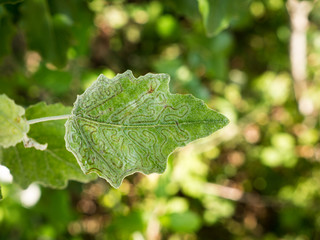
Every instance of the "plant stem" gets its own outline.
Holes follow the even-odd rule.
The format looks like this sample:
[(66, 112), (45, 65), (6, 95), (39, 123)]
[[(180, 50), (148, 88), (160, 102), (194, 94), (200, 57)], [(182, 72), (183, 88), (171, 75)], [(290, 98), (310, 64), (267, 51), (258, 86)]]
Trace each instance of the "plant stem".
[(57, 120), (66, 119), (72, 116), (71, 114), (66, 114), (68, 115), (63, 115), (53, 116), (40, 118), (29, 120), (26, 122), (29, 124), (33, 124), (41, 122), (50, 121)]
[(289, 0), (287, 2), (287, 7), (289, 14), (292, 29), (291, 33), (290, 46), (290, 53), (291, 71), (294, 82), (294, 89), (297, 102), (301, 105), (301, 100), (308, 88), (307, 79), (307, 32), (309, 25), (309, 21), (308, 17), (313, 7), (312, 3), (307, 1)]

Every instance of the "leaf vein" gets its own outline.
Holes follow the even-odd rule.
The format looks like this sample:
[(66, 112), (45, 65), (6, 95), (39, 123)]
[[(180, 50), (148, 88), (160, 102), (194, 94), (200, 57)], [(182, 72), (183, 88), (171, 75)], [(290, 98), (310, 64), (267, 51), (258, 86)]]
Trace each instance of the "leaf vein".
[(176, 122), (172, 123), (168, 123), (164, 124), (165, 123), (157, 124), (145, 124), (133, 125), (115, 124), (100, 122), (99, 122), (95, 120), (83, 117), (77, 116), (78, 115), (73, 115), (71, 116), (91, 123), (107, 126), (122, 128), (145, 128), (164, 127), (174, 127), (178, 125), (188, 125), (207, 124), (212, 124), (223, 123), (226, 121), (222, 120), (210, 120), (196, 121)]

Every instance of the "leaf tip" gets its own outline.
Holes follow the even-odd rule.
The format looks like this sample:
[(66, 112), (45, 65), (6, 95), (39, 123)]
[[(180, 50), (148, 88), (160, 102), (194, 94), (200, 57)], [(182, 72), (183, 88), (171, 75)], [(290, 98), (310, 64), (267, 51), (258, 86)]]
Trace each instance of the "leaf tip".
[(223, 118), (223, 127), (227, 126), (230, 122), (230, 121), (226, 116), (221, 114)]
[(121, 185), (123, 180), (126, 176), (117, 176), (113, 178), (111, 178), (103, 174), (100, 173), (102, 172), (94, 171), (89, 171), (91, 172), (87, 172), (86, 174), (94, 172), (100, 177), (104, 179), (114, 188), (118, 189)]

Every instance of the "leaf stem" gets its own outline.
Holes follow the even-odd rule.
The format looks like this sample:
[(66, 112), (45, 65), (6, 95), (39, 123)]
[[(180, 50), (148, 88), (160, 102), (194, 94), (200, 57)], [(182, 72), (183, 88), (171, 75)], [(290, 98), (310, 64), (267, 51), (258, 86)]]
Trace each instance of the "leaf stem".
[(27, 121), (28, 124), (33, 124), (41, 122), (50, 121), (57, 120), (66, 119), (72, 116), (71, 114), (67, 114), (67, 115), (49, 116), (49, 117), (38, 118), (30, 120)]

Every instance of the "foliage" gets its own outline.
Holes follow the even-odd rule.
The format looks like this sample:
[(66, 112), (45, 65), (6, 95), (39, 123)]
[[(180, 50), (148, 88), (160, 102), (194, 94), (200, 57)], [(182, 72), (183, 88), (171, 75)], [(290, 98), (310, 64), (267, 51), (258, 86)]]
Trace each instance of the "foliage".
[[(298, 105), (293, 90), (294, 82), (290, 73), (289, 43), (291, 34), (289, 17), (285, 0), (252, 0), (243, 12), (239, 11), (240, 16), (224, 25), (228, 27), (209, 38), (198, 5), (198, 1), (189, 0), (139, 1), (114, 0), (106, 1), (97, 0), (87, 1), (40, 1), (31, 0), (13, 4), (0, 5), (0, 91), (24, 107), (43, 101), (49, 104), (60, 102), (67, 106), (72, 105), (76, 96), (89, 87), (100, 73), (110, 78), (127, 69), (133, 69), (137, 76), (152, 72), (163, 72), (171, 75), (170, 90), (174, 93), (191, 93), (228, 117), (231, 123), (225, 128), (215, 134), (177, 150), (169, 156), (167, 169), (163, 175), (152, 174), (148, 176), (135, 174), (125, 179), (119, 189), (112, 189), (103, 179), (84, 184), (70, 181), (65, 190), (55, 190), (34, 185), (23, 191), (17, 185), (8, 183), (2, 171), (0, 175), (1, 188), (4, 199), (0, 203), (0, 239), (7, 239), (188, 239), (261, 239), (265, 240), (282, 239), (316, 239), (319, 235), (319, 202), (320, 196), (319, 95), (320, 87), (319, 3), (312, 6), (307, 34), (307, 89), (302, 95), (302, 104)], [(50, 43), (46, 34), (40, 35), (36, 32), (44, 22), (43, 15), (51, 25), (46, 31), (55, 32), (58, 26), (52, 22), (63, 14), (73, 25), (64, 25), (62, 39), (52, 38)], [(37, 203), (26, 205), (26, 194), (34, 195), (34, 189), (40, 189), (41, 195)], [(45, 4), (44, 12), (40, 13), (28, 7), (37, 3)], [(32, 13), (39, 16), (39, 21), (30, 24)], [(58, 50), (56, 46), (62, 46), (58, 57), (51, 53)], [(50, 49), (42, 50), (47, 40)]]
[[(189, 95), (173, 95), (168, 92), (169, 76), (164, 74), (149, 74), (135, 79), (130, 70), (111, 79), (107, 79), (103, 74), (78, 98), (70, 115), (70, 109), (61, 104), (49, 105), (42, 103), (29, 107), (26, 116), (30, 121), (20, 117), (24, 114), (24, 109), (16, 104), (5, 95), (0, 95), (0, 104), (4, 125), (0, 146), (11, 149), (3, 149), (0, 162), (9, 168), (16, 182), (25, 188), (33, 182), (38, 182), (45, 186), (60, 188), (65, 186), (69, 179), (85, 180), (90, 179), (81, 174), (74, 161), (66, 153), (62, 136), (64, 130), (62, 123), (44, 124), (36, 123), (68, 118), (65, 137), (67, 149), (73, 153), (85, 174), (94, 172), (107, 180), (114, 187), (119, 188), (124, 177), (139, 171), (146, 174), (155, 172), (162, 173), (166, 169), (167, 158), (175, 149), (199, 138), (204, 137), (226, 125), (229, 121), (226, 117), (208, 108), (204, 102)], [(26, 133), (29, 129), (29, 124), (37, 124), (28, 137)], [(44, 137), (48, 137), (48, 142), (42, 144), (37, 142)], [(15, 145), (23, 140), (23, 145)]]
[[(65, 132), (63, 120), (45, 122), (36, 124), (31, 126), (28, 136), (43, 144), (48, 144), (47, 148), (43, 151), (35, 149), (34, 147), (29, 148), (25, 148), (22, 142), (15, 146), (2, 149), (2, 154), (0, 157), (0, 163), (9, 168), (15, 180), (21, 187), (26, 188), (33, 182), (41, 183), (42, 185), (57, 188), (64, 188), (67, 184), (68, 180), (76, 180), (86, 182), (96, 178), (92, 175), (84, 175), (78, 165), (76, 160), (66, 149), (63, 139)], [(47, 105), (42, 102), (27, 108), (26, 113), (26, 118), (29, 119), (59, 115), (61, 114), (70, 113), (72, 107), (66, 107), (61, 104), (57, 104)]]
[(100, 176), (104, 178), (114, 187), (118, 188), (121, 184), (123, 178), (138, 171), (147, 174), (154, 173), (163, 173), (166, 168), (168, 156), (178, 147), (184, 146), (190, 142), (207, 136), (226, 125), (228, 121), (224, 116), (208, 108), (204, 102), (189, 95), (171, 95), (168, 88), (170, 77), (165, 74), (147, 74), (136, 79), (130, 70), (112, 79), (108, 79), (102, 75), (83, 94), (77, 98), (72, 113), (66, 124), (66, 148), (74, 154), (85, 173), (95, 172)]
[(0, 130), (0, 145), (6, 148), (11, 146), (15, 146), (19, 142), (21, 142), (23, 138), (29, 130), (29, 125), (24, 117), (22, 117), (25, 113), (24, 108), (15, 104), (13, 100), (9, 99), (5, 94), (0, 94), (0, 119), (1, 123)]
[(234, 20), (241, 17), (246, 14), (246, 10), (249, 5), (249, 1), (245, 0), (240, 2), (236, 0), (198, 0), (199, 7), (203, 20), (204, 25), (208, 36), (212, 36), (216, 35), (222, 31), (230, 26)]

